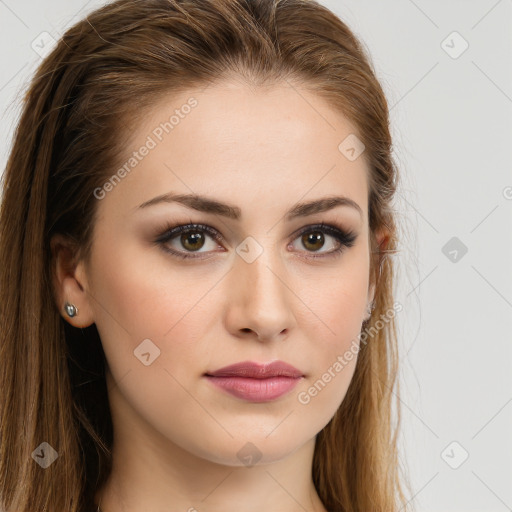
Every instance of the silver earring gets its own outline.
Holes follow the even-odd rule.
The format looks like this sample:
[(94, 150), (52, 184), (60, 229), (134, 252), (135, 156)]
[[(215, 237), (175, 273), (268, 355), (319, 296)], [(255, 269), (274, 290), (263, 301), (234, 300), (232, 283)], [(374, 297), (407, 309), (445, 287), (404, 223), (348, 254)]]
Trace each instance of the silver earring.
[(73, 317), (77, 315), (78, 313), (78, 308), (73, 304), (68, 303), (70, 302), (66, 302), (64, 308), (69, 317)]
[(368, 304), (367, 309), (368, 316), (369, 314), (370, 316), (373, 312), (375, 308), (375, 301), (373, 300)]

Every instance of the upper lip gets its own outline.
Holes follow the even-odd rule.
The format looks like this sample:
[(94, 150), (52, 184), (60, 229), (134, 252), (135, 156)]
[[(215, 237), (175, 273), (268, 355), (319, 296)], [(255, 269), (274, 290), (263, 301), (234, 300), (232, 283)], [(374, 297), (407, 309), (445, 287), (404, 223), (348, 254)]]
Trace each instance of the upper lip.
[(293, 378), (303, 377), (303, 373), (299, 370), (291, 365), (282, 361), (275, 361), (267, 363), (260, 363), (248, 361), (233, 364), (219, 369), (213, 372), (207, 372), (206, 375), (216, 377), (241, 377), (262, 379), (281, 376)]

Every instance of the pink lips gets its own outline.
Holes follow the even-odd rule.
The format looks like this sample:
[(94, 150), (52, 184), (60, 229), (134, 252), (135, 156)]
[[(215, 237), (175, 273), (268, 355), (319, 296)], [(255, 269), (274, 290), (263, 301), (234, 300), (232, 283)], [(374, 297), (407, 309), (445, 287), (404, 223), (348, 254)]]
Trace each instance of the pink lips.
[(276, 361), (265, 364), (261, 364), (248, 361), (231, 365), (212, 372), (205, 373), (205, 377), (213, 384), (232, 395), (245, 400), (255, 402), (264, 402), (274, 400), (290, 391), (304, 376), (298, 369), (282, 361)]

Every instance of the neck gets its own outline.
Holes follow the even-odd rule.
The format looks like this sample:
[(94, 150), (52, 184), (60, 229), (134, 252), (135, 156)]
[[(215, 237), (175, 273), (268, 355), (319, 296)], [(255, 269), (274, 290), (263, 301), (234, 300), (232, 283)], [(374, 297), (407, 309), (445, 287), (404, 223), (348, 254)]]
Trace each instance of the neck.
[[(288, 463), (278, 462), (268, 465), (248, 467), (226, 467), (202, 461), (200, 470), (193, 466), (180, 466), (179, 472), (173, 468), (166, 472), (155, 466), (148, 459), (140, 458), (135, 465), (136, 454), (121, 454), (117, 452), (114, 456), (113, 470), (106, 484), (97, 495), (98, 512), (134, 512), (142, 510), (167, 510), (171, 505), (173, 510), (181, 510), (189, 512), (211, 512), (221, 510), (225, 512), (259, 512), (263, 510), (278, 510), (282, 512), (295, 512), (299, 509), (308, 512), (326, 512), (313, 484), (310, 470), (305, 470), (299, 466), (291, 467)], [(296, 461), (302, 453), (296, 453), (292, 458)], [(305, 446), (303, 450), (310, 450), (312, 446)]]

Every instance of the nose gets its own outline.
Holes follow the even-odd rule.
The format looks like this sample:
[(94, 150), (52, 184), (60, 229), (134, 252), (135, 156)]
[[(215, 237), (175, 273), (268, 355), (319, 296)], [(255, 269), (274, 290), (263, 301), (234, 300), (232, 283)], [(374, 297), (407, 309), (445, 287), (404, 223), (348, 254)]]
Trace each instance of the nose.
[(226, 321), (228, 329), (233, 335), (242, 338), (253, 338), (263, 342), (286, 338), (294, 327), (296, 322), (292, 305), (298, 300), (287, 281), (287, 273), (283, 265), (279, 263), (277, 258), (267, 257), (265, 251), (254, 261), (249, 263), (238, 256), (230, 273), (228, 297), (228, 308)]

